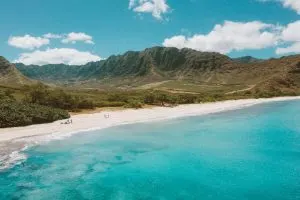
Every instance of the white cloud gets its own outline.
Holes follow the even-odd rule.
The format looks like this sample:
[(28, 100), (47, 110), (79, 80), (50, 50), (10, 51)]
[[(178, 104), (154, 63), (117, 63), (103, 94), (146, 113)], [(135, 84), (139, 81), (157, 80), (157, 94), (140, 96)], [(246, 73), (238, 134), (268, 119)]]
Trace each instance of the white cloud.
[(284, 6), (285, 7), (290, 8), (294, 10), (299, 14), (300, 14), (300, 1), (298, 0), (281, 0)]
[(12, 46), (23, 49), (27, 49), (32, 50), (36, 48), (40, 48), (42, 46), (47, 45), (50, 43), (49, 39), (40, 37), (34, 37), (29, 35), (26, 35), (22, 36), (13, 36), (9, 38), (8, 43), (11, 47)]
[(256, 1), (265, 2), (280, 2), (284, 7), (289, 8), (296, 11), (300, 16), (300, 0), (258, 0)]
[(292, 42), (296, 42), (300, 41), (300, 20), (289, 24), (284, 28), (283, 29), (281, 39), (284, 41)]
[(296, 53), (300, 53), (300, 42), (296, 42), (291, 45), (287, 47), (281, 48), (277, 48), (276, 50), (276, 54), (280, 55), (281, 54), (285, 54)]
[(280, 47), (276, 49), (276, 54), (283, 54), (296, 53), (300, 53), (300, 20), (289, 24), (285, 27), (283, 27), (282, 31), (281, 36), (280, 38), (283, 44), (288, 44), (288, 46), (286, 47)]
[(87, 44), (94, 44), (92, 37), (93, 36), (88, 35), (85, 33), (80, 32), (78, 33), (72, 32), (68, 34), (67, 34), (65, 38), (62, 41), (62, 43), (70, 43), (74, 44), (79, 41), (83, 42)]
[[(193, 40), (191, 37), (190, 39), (185, 36), (181, 35), (177, 35), (179, 36), (174, 36), (170, 38), (165, 39), (163, 43), (163, 46), (168, 47), (175, 47), (181, 49), (187, 47), (192, 48), (188, 46), (191, 46), (191, 40)], [(195, 48), (198, 49), (200, 50), (200, 48)], [(196, 37), (198, 36), (193, 36)]]
[(45, 34), (42, 36), (38, 37), (34, 37), (30, 35), (18, 36), (12, 36), (8, 39), (8, 43), (9, 45), (17, 48), (33, 50), (49, 44), (51, 39), (62, 39), (61, 42), (65, 44), (70, 43), (74, 44), (77, 42), (83, 42), (87, 44), (94, 44), (92, 36), (89, 35), (85, 33), (79, 32), (80, 33), (72, 32), (71, 33), (65, 34), (59, 34), (49, 33)]
[(44, 51), (37, 50), (33, 52), (29, 53), (22, 53), (19, 58), (14, 61), (16, 63), (23, 63), (27, 65), (32, 64), (38, 65), (53, 64), (62, 64), (60, 63), (71, 65), (80, 65), (85, 64), (92, 61), (98, 61), (102, 59), (100, 57), (89, 52), (82, 52), (75, 49), (65, 48), (56, 48), (54, 49), (48, 49)]
[(270, 24), (266, 24), (258, 21), (254, 21), (245, 23), (239, 22), (225, 21), (224, 25), (217, 24), (210, 33), (206, 34), (197, 34), (191, 37), (187, 37), (183, 35), (178, 35), (164, 40), (163, 45), (167, 47), (171, 47), (184, 48), (184, 47), (202, 51), (216, 52), (225, 53), (229, 53), (235, 50), (238, 51), (248, 49), (261, 49), (277, 45), (278, 40), (279, 38), (278, 27)]
[(44, 38), (53, 39), (58, 39), (62, 38), (62, 35), (50, 33), (45, 34), (43, 36)]
[(151, 13), (153, 17), (159, 20), (163, 20), (162, 15), (168, 12), (170, 8), (166, 1), (167, 0), (130, 0), (129, 3), (129, 9), (135, 11), (133, 12), (142, 13)]

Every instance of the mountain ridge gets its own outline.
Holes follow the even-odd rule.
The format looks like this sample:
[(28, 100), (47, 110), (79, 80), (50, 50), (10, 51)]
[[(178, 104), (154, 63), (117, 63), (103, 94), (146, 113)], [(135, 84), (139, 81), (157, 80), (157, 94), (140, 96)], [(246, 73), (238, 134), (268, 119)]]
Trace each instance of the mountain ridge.
[(0, 84), (3, 85), (29, 85), (33, 83), (34, 81), (29, 79), (29, 78), (24, 76), (16, 67), (14, 64), (12, 64), (2, 56), (0, 56)]
[(250, 56), (241, 56), (243, 57), (232, 58), (233, 60), (241, 63), (253, 63), (262, 62), (266, 60), (267, 59), (260, 59)]
[(111, 56), (105, 60), (94, 62), (79, 66), (57, 65), (35, 66), (26, 66), (21, 64), (17, 64), (17, 68), (24, 74), (30, 78), (53, 83), (73, 84), (97, 87), (108, 85), (112, 87), (128, 88), (133, 88), (154, 83), (158, 83), (168, 81), (188, 81), (197, 84), (205, 84), (208, 88), (212, 85), (217, 86), (228, 85), (240, 85), (242, 90), (246, 88), (251, 88), (251, 90), (284, 90), (293, 90), (300, 88), (300, 79), (298, 71), (300, 67), (300, 55), (288, 56), (280, 58), (265, 60), (257, 59), (250, 56), (233, 59), (220, 53), (202, 52), (190, 49), (182, 49), (162, 47), (154, 47), (139, 51), (129, 51), (121, 55), (117, 55)]
[[(220, 67), (220, 63), (218, 63), (218, 59), (222, 59), (223, 61), (230, 62), (230, 58), (224, 55), (217, 53), (213, 53), (201, 52), (189, 49), (184, 49), (157, 47), (148, 48), (143, 51), (129, 51), (121, 55), (115, 55), (111, 56), (105, 60), (87, 63), (86, 65), (76, 66), (60, 64), (51, 64), (42, 66), (32, 65), (27, 66), (19, 63), (16, 64), (18, 69), (26, 75), (39, 80), (43, 80), (60, 79), (60, 75), (63, 79), (68, 78), (73, 79), (73, 78), (82, 80), (108, 78), (130, 76), (142, 76), (146, 75), (159, 76), (167, 76), (169, 75), (176, 76), (176, 74), (172, 74), (172, 72), (177, 72), (177, 75), (187, 74), (188, 69), (200, 68), (202, 64), (205, 67)], [(51, 76), (54, 71), (58, 72), (58, 66), (60, 71), (60, 72), (54, 76), (47, 79), (47, 75)], [(53, 72), (49, 73), (52, 68)], [(65, 74), (65, 76), (61, 75)]]

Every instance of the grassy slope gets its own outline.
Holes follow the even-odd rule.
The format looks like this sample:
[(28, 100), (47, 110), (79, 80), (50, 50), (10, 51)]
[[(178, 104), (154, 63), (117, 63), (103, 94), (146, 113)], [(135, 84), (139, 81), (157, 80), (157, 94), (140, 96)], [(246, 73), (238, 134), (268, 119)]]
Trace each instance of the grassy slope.
[(16, 86), (25, 85), (29, 85), (34, 83), (36, 81), (33, 81), (26, 77), (21, 73), (17, 70), (15, 66), (7, 61), (5, 58), (0, 56), (0, 84), (3, 85)]
[(249, 90), (256, 92), (272, 92), (276, 90), (289, 93), (294, 92), (298, 92), (300, 80), (298, 71), (300, 59), (300, 56), (290, 56), (279, 59), (259, 60), (252, 58), (231, 59), (227, 56), (216, 53), (199, 52), (191, 49), (184, 49), (153, 47), (140, 52), (128, 52), (122, 55), (109, 57), (107, 60), (88, 64), (83, 66), (48, 65), (39, 67), (35, 66), (24, 66), (20, 68), (25, 74), (33, 78), (49, 82), (53, 82), (76, 89), (81, 89), (92, 88), (105, 90), (120, 89), (152, 89), (173, 92), (206, 93), (230, 94), (231, 93), (242, 93)]

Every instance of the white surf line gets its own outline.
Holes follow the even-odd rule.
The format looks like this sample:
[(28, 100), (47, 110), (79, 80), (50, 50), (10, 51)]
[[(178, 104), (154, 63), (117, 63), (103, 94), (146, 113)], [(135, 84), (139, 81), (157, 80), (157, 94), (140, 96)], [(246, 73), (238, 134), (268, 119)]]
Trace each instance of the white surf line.
[[(167, 119), (189, 116), (203, 115), (208, 114), (243, 108), (246, 107), (262, 103), (292, 100), (300, 100), (300, 96), (295, 97), (282, 97), (263, 99), (252, 99), (232, 100), (219, 102), (198, 104), (181, 105), (173, 108), (165, 107), (158, 107), (142, 109), (132, 109), (116, 111), (109, 111), (91, 114), (81, 114), (72, 116), (73, 124), (61, 124), (62, 121), (58, 121), (48, 124), (31, 125), (31, 126), (24, 127), (6, 128), (0, 129), (0, 142), (4, 142), (16, 139), (48, 135), (67, 134), (84, 131), (85, 130), (91, 130), (107, 128), (113, 126), (125, 124)], [(111, 117), (107, 119), (104, 117), (104, 113), (109, 113)]]
[[(263, 103), (296, 100), (300, 100), (300, 96), (296, 97), (282, 97), (263, 99), (251, 99), (233, 100), (210, 103), (182, 105), (173, 108), (165, 107), (158, 107), (134, 110), (132, 109), (116, 111), (95, 113), (93, 114), (80, 114), (72, 117), (73, 123), (67, 125), (63, 124), (59, 121), (48, 124), (35, 125), (24, 127), (8, 128), (0, 129), (0, 143), (6, 143), (10, 145), (18, 144), (14, 150), (7, 153), (5, 164), (0, 164), (6, 168), (13, 166), (17, 161), (27, 158), (22, 154), (20, 152), (31, 146), (54, 140), (60, 140), (71, 136), (74, 134), (88, 132), (94, 130), (98, 130), (120, 125), (163, 120), (177, 118), (192, 116), (198, 116), (232, 110), (241, 109)], [(20, 148), (20, 143), (23, 143), (23, 149)], [(109, 118), (104, 117), (109, 112)]]

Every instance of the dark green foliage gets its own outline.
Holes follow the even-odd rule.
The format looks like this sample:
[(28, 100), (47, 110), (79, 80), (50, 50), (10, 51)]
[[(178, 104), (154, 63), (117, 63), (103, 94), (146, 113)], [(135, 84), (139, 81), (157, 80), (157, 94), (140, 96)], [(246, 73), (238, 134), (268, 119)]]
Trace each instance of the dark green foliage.
[(156, 95), (156, 100), (159, 104), (163, 106), (164, 104), (168, 102), (169, 99), (167, 95), (163, 93), (160, 93)]
[(78, 107), (80, 109), (94, 109), (95, 106), (92, 100), (84, 99), (80, 101), (79, 100)]
[(198, 102), (196, 101), (202, 97), (200, 95), (184, 94), (178, 94), (156, 91), (153, 92), (149, 93), (144, 96), (144, 103), (147, 104), (152, 105), (156, 105), (165, 106), (165, 104), (174, 104), (172, 105), (179, 104), (192, 104)]
[[(27, 101), (21, 101), (16, 100), (15, 95), (16, 90), (10, 89), (0, 90), (0, 128), (9, 127), (23, 126), (35, 124), (48, 123), (58, 120), (69, 118), (70, 116), (68, 112), (64, 110), (47, 106), (40, 105), (44, 102), (48, 102), (49, 100), (46, 96), (52, 93), (48, 91), (47, 87), (41, 84), (38, 84), (30, 90), (30, 86), (24, 87), (26, 90), (21, 92), (27, 93)], [(30, 101), (28, 100), (30, 96)]]
[(51, 107), (64, 109), (67, 110), (90, 109), (93, 109), (95, 106), (93, 101), (89, 99), (79, 96), (69, 94), (64, 91), (65, 90), (59, 89), (52, 89), (40, 83), (38, 84), (30, 87), (28, 93), (25, 98), (25, 101), (29, 103), (33, 103)]
[(150, 94), (146, 94), (144, 98), (144, 103), (151, 105), (155, 104), (156, 100), (156, 96), (152, 93), (148, 93)]
[(126, 102), (115, 102), (105, 101), (101, 101), (97, 103), (96, 106), (99, 107), (121, 107), (125, 106)]
[(114, 93), (112, 94), (108, 94), (108, 96), (107, 100), (113, 102), (126, 102), (128, 101), (128, 97), (123, 94)]
[(67, 111), (62, 110), (34, 104), (23, 103), (15, 101), (9, 100), (0, 100), (0, 128), (10, 127), (23, 126), (35, 124), (48, 123), (58, 120), (65, 119), (70, 117)]
[(192, 95), (179, 95), (178, 103), (181, 104), (191, 104), (196, 103), (197, 97), (198, 96)]
[(138, 109), (143, 107), (143, 104), (141, 102), (132, 100), (130, 101), (123, 107), (128, 108), (133, 108)]

